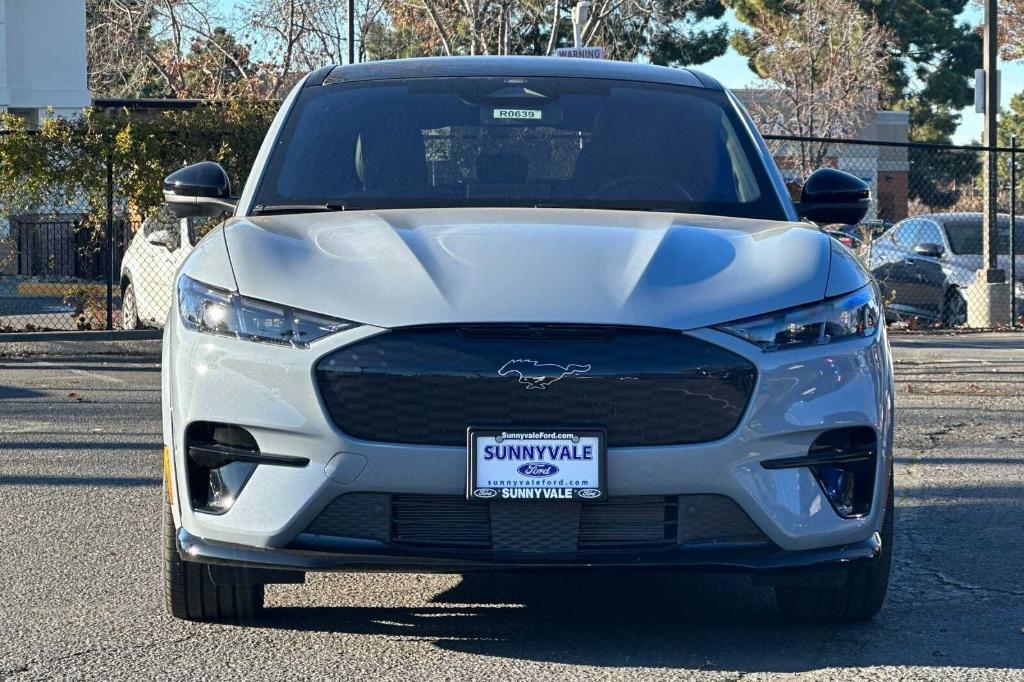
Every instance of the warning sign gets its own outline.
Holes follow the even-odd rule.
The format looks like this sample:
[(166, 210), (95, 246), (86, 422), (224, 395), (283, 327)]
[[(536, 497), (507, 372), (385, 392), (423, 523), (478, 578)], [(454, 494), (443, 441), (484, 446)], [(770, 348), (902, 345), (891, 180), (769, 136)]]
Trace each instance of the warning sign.
[(559, 57), (594, 59), (604, 59), (604, 52), (602, 47), (568, 47), (564, 48), (556, 48), (555, 55)]

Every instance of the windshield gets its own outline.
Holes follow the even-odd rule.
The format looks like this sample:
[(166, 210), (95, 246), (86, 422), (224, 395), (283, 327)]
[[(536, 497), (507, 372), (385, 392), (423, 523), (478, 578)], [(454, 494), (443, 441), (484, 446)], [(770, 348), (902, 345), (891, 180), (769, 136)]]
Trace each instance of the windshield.
[(291, 206), (353, 209), (403, 207), (516, 206), (588, 207), (672, 211), (784, 220), (786, 216), (754, 144), (723, 93), (696, 88), (581, 78), (463, 78), (391, 80), (308, 88), (301, 95), (272, 154), (257, 191), (254, 213)]
[[(952, 252), (957, 255), (981, 255), (983, 250), (982, 235), (982, 223), (980, 219), (975, 221), (951, 222), (945, 224), (947, 235)], [(996, 253), (1001, 254), (1009, 254), (1009, 234), (1010, 224), (1008, 219), (1000, 219), (997, 224), (997, 234)], [(1018, 222), (1014, 242), (1014, 249), (1018, 255), (1024, 252), (1024, 224)]]

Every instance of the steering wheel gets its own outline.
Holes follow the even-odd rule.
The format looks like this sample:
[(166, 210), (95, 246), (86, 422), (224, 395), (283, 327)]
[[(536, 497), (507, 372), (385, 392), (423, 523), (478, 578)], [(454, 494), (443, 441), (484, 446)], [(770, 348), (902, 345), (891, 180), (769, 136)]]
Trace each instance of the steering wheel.
[[(694, 201), (692, 194), (678, 182), (654, 175), (640, 174), (632, 174), (616, 178), (604, 183), (590, 194), (589, 198), (600, 199), (610, 194), (612, 199), (627, 198), (661, 200), (666, 197), (678, 197), (688, 201)], [(651, 189), (660, 187), (671, 191), (665, 195), (660, 195)], [(616, 189), (620, 192), (627, 188), (632, 188), (639, 191), (620, 193), (614, 193), (610, 190)]]

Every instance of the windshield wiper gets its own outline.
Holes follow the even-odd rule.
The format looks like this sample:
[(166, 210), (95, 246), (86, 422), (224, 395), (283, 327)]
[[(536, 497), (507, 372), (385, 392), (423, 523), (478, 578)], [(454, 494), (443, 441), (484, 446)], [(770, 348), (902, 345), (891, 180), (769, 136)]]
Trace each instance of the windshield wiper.
[(348, 208), (344, 204), (332, 202), (320, 204), (289, 204), (257, 205), (251, 211), (253, 215), (261, 215), (295, 213), (330, 212), (344, 211)]

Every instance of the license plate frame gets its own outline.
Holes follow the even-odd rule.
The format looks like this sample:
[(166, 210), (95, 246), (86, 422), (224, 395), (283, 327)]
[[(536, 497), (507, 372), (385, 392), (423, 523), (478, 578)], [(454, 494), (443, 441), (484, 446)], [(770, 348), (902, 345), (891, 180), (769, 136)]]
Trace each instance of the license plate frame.
[[(467, 431), (467, 459), (466, 498), (471, 501), (510, 501), (523, 502), (548, 501), (600, 501), (607, 498), (607, 437), (604, 429), (589, 427), (578, 428), (550, 427), (469, 427)], [(481, 468), (479, 454), (485, 454), (487, 446), (517, 445), (532, 446), (533, 458), (492, 458)], [(538, 460), (536, 448), (547, 445), (560, 448), (553, 460), (551, 450), (542, 451)], [(538, 473), (521, 473), (520, 468), (530, 464), (541, 465), (529, 469)], [(586, 458), (586, 446), (593, 447), (591, 459)], [(478, 476), (492, 474), (492, 479), (481, 482)], [(590, 477), (596, 471), (597, 485), (590, 484)], [(509, 478), (494, 479), (493, 475), (496, 471)], [(544, 473), (548, 467), (555, 467), (554, 473)], [(505, 482), (511, 485), (490, 485), (495, 482)], [(573, 485), (555, 485), (559, 480)]]

